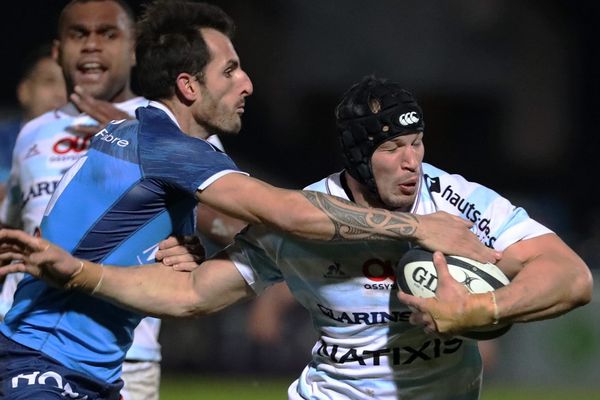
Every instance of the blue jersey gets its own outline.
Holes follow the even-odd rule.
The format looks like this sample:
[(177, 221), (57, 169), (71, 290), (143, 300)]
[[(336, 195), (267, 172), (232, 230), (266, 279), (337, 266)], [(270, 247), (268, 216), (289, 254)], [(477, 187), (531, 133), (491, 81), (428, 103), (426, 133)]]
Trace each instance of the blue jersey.
[[(110, 265), (129, 265), (153, 262), (157, 244), (171, 234), (192, 234), (194, 226), (195, 193), (229, 172), (240, 172), (234, 162), (225, 154), (207, 142), (184, 134), (162, 104), (155, 107), (139, 108), (136, 112), (137, 120), (115, 121), (96, 134), (86, 155), (80, 158), (64, 176), (55, 191), (41, 225), (42, 235), (78, 257)], [(70, 368), (109, 382), (117, 381), (126, 350), (131, 344), (133, 330), (143, 316), (81, 293), (58, 290), (35, 278), (26, 277), (17, 290), (13, 307), (7, 314), (0, 331), (16, 342), (44, 353)]]

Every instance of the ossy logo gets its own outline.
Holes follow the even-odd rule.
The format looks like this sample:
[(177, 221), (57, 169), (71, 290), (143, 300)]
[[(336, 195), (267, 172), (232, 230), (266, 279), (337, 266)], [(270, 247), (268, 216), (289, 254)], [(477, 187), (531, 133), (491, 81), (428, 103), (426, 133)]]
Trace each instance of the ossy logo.
[(364, 262), (362, 269), (362, 271), (365, 277), (375, 283), (368, 283), (364, 285), (364, 289), (375, 290), (391, 290), (394, 286), (396, 278), (391, 260), (384, 260), (373, 258)]

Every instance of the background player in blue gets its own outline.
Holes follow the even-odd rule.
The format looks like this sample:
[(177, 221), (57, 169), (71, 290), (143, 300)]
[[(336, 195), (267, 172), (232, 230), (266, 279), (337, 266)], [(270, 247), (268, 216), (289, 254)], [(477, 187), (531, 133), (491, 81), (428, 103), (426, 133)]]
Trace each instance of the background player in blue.
[[(497, 259), (497, 253), (481, 245), (468, 229), (471, 224), (446, 213), (420, 217), (377, 209), (367, 209), (315, 192), (300, 193), (276, 188), (242, 174), (229, 157), (204, 140), (214, 133), (238, 133), (246, 97), (252, 93), (252, 84), (243, 70), (230, 40), (233, 27), (231, 20), (219, 8), (199, 3), (160, 0), (150, 5), (140, 23), (136, 55), (142, 95), (152, 100), (150, 107), (136, 110), (137, 120), (116, 120), (94, 135), (90, 149), (64, 176), (54, 193), (41, 226), (43, 236), (58, 243), (78, 257), (98, 262), (125, 265), (153, 262), (157, 242), (174, 233), (192, 233), (194, 219), (193, 210), (198, 201), (225, 213), (252, 223), (264, 223), (276, 229), (309, 238), (328, 240), (411, 239), (425, 246), (446, 250), (457, 245), (463, 254), (482, 259)], [(0, 328), (5, 353), (0, 353), (0, 369), (4, 394), (16, 399), (67, 394), (73, 398), (118, 398), (120, 368), (125, 352), (131, 343), (131, 334), (142, 315), (120, 309), (108, 303), (73, 292), (65, 293), (31, 277), (24, 280), (16, 292), (14, 304)], [(102, 77), (104, 71), (98, 63), (90, 61), (76, 66), (79, 73)], [(80, 280), (95, 279), (95, 269), (88, 270), (81, 263)], [(101, 24), (92, 32), (112, 37), (110, 30)], [(74, 207), (84, 199), (87, 207)], [(79, 37), (81, 29), (74, 29), (73, 36)], [(453, 232), (451, 241), (446, 235), (448, 231)]]
[[(251, 298), (276, 282), (285, 280), (296, 298), (311, 313), (319, 338), (313, 349), (312, 360), (288, 391), (289, 399), (478, 399), (480, 391), (482, 368), (476, 341), (456, 337), (432, 337), (428, 332), (459, 334), (473, 328), (491, 325), (497, 322), (524, 322), (555, 317), (590, 301), (592, 290), (591, 274), (583, 261), (554, 233), (528, 216), (526, 212), (490, 189), (424, 163), (423, 115), (413, 96), (396, 84), (368, 77), (351, 88), (343, 97), (336, 114), (347, 169), (329, 176), (307, 188), (353, 200), (360, 204), (406, 211), (420, 216), (443, 210), (466, 219), (477, 219), (473, 229), (481, 241), (504, 252), (497, 264), (512, 280), (511, 284), (496, 291), (496, 304), (488, 294), (469, 294), (464, 287), (449, 276), (445, 260), (438, 251), (434, 258), (439, 278), (435, 299), (416, 299), (397, 291), (392, 266), (408, 247), (390, 242), (359, 242), (331, 243), (301, 240), (275, 232), (264, 226), (252, 226), (236, 238), (235, 244), (190, 273), (174, 271), (165, 266), (130, 268), (105, 267), (75, 258), (44, 240), (30, 237), (18, 231), (0, 233), (7, 252), (1, 258), (23, 257), (25, 264), (11, 267), (41, 275), (58, 286), (78, 289), (132, 308), (157, 315), (188, 316), (214, 312), (238, 301)], [(399, 302), (396, 295), (416, 309)]]

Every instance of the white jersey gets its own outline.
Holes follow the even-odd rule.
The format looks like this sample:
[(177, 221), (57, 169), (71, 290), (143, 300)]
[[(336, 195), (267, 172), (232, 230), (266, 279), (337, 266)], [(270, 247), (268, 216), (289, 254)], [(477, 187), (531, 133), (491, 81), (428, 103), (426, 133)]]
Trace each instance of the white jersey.
[[(477, 342), (460, 338), (439, 339), (425, 334), (422, 329), (409, 324), (410, 310), (397, 299), (394, 268), (398, 260), (408, 248), (408, 244), (388, 241), (340, 242), (331, 243), (301, 240), (271, 232), (262, 226), (255, 226), (236, 238), (236, 243), (226, 251), (248, 284), (258, 293), (271, 284), (285, 280), (295, 297), (310, 313), (319, 338), (312, 351), (312, 359), (300, 376), (290, 387), (288, 394), (290, 399), (461, 399), (478, 399), (480, 391), (482, 368)], [(483, 242), (496, 249), (503, 250), (517, 241), (549, 233), (548, 229), (531, 219), (523, 209), (517, 208), (492, 190), (447, 173), (425, 163), (417, 198), (411, 212), (418, 214), (428, 214), (441, 210), (474, 221), (473, 229)], [(306, 188), (349, 199), (336, 173)]]
[[(55, 189), (63, 175), (88, 149), (91, 136), (83, 136), (69, 130), (72, 126), (83, 125), (97, 126), (97, 122), (86, 114), (81, 114), (71, 103), (63, 108), (45, 113), (26, 124), (18, 135), (13, 154), (13, 163), (7, 189), (7, 195), (0, 208), (0, 221), (28, 232), (33, 233), (40, 223), (47, 205)], [(126, 356), (126, 360), (154, 361), (158, 362), (161, 358), (159, 339), (160, 319), (148, 317), (142, 320), (134, 332), (134, 341)], [(0, 294), (0, 317), (4, 315), (12, 305), (14, 292), (23, 274), (12, 274), (7, 277)], [(148, 105), (149, 101), (140, 96), (121, 103), (114, 103), (114, 106), (134, 116), (136, 108)], [(84, 203), (73, 207), (85, 207)]]

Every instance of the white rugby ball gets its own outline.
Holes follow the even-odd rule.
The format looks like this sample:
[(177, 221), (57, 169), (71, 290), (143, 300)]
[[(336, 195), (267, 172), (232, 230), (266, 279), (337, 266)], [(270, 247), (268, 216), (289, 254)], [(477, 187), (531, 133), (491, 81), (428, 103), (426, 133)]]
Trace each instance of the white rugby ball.
[[(396, 271), (397, 282), (403, 292), (422, 298), (434, 297), (437, 286), (437, 273), (433, 261), (433, 253), (423, 249), (416, 248), (408, 250), (398, 263)], [(496, 266), (490, 263), (483, 263), (463, 257), (455, 256), (446, 256), (449, 272), (454, 279), (462, 284), (472, 293), (482, 293), (493, 291), (510, 283), (505, 274)], [(500, 336), (508, 331), (512, 325), (507, 323), (478, 329), (461, 334), (469, 339), (486, 340)]]

